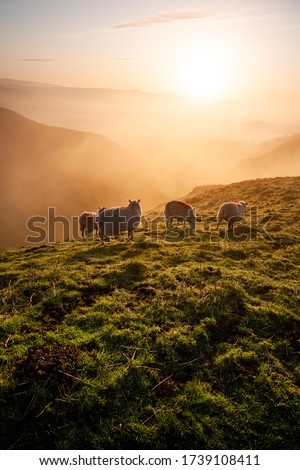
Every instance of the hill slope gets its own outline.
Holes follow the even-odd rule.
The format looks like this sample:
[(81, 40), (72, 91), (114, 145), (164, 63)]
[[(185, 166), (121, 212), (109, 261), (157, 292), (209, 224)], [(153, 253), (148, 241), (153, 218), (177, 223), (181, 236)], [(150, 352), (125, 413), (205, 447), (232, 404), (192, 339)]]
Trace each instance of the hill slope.
[(2, 195), (0, 204), (1, 246), (23, 244), (27, 233), (26, 220), (33, 215), (47, 216), (47, 207), (55, 207), (57, 215), (71, 216), (80, 214), (81, 210), (97, 210), (98, 206), (119, 205), (127, 203), (128, 199), (142, 198), (142, 202), (146, 207), (160, 199), (160, 192), (145, 171), (145, 167), (142, 161), (128, 151), (99, 135), (43, 125), (25, 118), (11, 111), (0, 108), (0, 127), (1, 185)]
[[(287, 206), (289, 215), (293, 214), (293, 220), (298, 220), (300, 209), (299, 191), (300, 181), (300, 176), (296, 177), (288, 177), (266, 178), (242, 181), (224, 185), (212, 185), (195, 187), (190, 193), (182, 197), (181, 199), (192, 205), (196, 210), (199, 221), (203, 221), (209, 219), (215, 220), (218, 209), (223, 202), (243, 200), (247, 202), (248, 206), (246, 214), (246, 219), (250, 222), (250, 215), (255, 211), (258, 217), (264, 217), (271, 214), (276, 214), (276, 219), (283, 220), (286, 227), (281, 227), (282, 230), (288, 229), (289, 224), (288, 219), (284, 215)], [(146, 216), (151, 219), (163, 215), (165, 203), (157, 205), (159, 206), (146, 212)]]
[(0, 392), (1, 448), (32, 449), (297, 449), (299, 445), (299, 358), (297, 354), (300, 327), (299, 316), (300, 237), (299, 216), (300, 187), (298, 178), (277, 178), (246, 182), (212, 189), (195, 196), (201, 215), (217, 206), (225, 198), (238, 199), (242, 193), (246, 200), (256, 202), (260, 194), (264, 214), (271, 199), (274, 219), (259, 226), (249, 219), (235, 229), (235, 241), (244, 238), (244, 243), (232, 242), (221, 229), (219, 236), (214, 229), (199, 225), (197, 236), (192, 239), (179, 228), (177, 238), (166, 234), (162, 225), (135, 233), (135, 243), (124, 243), (122, 238), (102, 246), (96, 241), (71, 242), (1, 251), (0, 278), (2, 309), (0, 319)]
[(257, 178), (266, 177), (287, 176), (295, 176), (300, 174), (300, 136), (294, 136), (293, 138), (281, 144), (274, 149), (260, 156), (243, 160), (234, 167), (230, 172), (230, 178), (233, 180), (238, 180), (242, 178)]

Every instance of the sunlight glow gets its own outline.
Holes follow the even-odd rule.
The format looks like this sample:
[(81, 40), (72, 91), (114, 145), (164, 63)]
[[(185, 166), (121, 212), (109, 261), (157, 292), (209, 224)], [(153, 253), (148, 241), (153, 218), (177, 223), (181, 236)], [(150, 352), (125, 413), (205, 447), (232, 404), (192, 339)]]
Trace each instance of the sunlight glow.
[(180, 65), (180, 70), (178, 83), (178, 87), (181, 93), (189, 96), (198, 97), (204, 99), (213, 99), (225, 97), (228, 94), (230, 69), (228, 62), (222, 54), (212, 48), (207, 48), (207, 49), (197, 52), (190, 53), (183, 58)]

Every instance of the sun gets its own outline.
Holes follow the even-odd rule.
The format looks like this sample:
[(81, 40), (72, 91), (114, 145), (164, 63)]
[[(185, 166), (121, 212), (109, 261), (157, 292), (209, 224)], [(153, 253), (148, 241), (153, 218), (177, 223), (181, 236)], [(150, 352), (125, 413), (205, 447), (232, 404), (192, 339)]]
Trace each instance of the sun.
[(221, 54), (212, 49), (207, 49), (198, 52), (198, 53), (189, 54), (181, 59), (178, 85), (181, 93), (189, 96), (198, 97), (204, 99), (214, 99), (221, 98), (226, 95), (228, 84), (228, 75), (229, 69), (226, 65), (225, 61)]

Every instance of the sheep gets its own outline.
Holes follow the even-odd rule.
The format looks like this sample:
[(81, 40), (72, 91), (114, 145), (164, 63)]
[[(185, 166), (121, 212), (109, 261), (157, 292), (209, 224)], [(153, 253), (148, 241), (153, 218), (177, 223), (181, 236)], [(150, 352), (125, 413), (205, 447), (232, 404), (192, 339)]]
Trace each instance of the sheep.
[(105, 210), (101, 210), (97, 212), (96, 220), (98, 225), (98, 229), (99, 237), (102, 243), (104, 243), (104, 237), (119, 235), (121, 231), (128, 230), (128, 239), (132, 240), (134, 230), (137, 228), (141, 221), (142, 214), (142, 210), (140, 204), (140, 198), (138, 201), (134, 200), (129, 200), (129, 204), (125, 207), (115, 207)]
[(89, 233), (93, 233), (93, 232), (96, 227), (95, 220), (96, 214), (97, 213), (93, 212), (84, 211), (84, 212), (80, 214), (79, 220), (79, 224), (81, 232), (81, 236), (84, 237), (84, 233), (85, 231), (87, 238), (89, 234)]
[(195, 231), (196, 221), (196, 216), (194, 210), (192, 206), (182, 201), (175, 200), (167, 202), (164, 212), (166, 227), (168, 231), (172, 227), (172, 223), (173, 219), (182, 220), (184, 221), (184, 229), (186, 220), (193, 231)]
[[(87, 238), (95, 229), (97, 232), (96, 216), (96, 212), (85, 211), (79, 215), (79, 224), (81, 232), (81, 236), (84, 237), (84, 233), (85, 231)], [(100, 212), (106, 208), (104, 208), (100, 209), (100, 207), (98, 212)]]
[(231, 231), (235, 223), (243, 219), (246, 209), (247, 203), (243, 201), (236, 202), (238, 203), (232, 202), (228, 202), (221, 205), (218, 212), (217, 217), (217, 230), (219, 226), (223, 219), (228, 222), (228, 230)]

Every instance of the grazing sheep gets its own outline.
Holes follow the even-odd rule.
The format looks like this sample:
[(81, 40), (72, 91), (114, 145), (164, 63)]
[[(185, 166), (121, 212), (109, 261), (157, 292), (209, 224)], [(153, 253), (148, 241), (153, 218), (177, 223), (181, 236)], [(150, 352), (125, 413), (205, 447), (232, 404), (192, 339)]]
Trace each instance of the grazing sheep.
[(129, 200), (128, 206), (124, 207), (116, 207), (100, 211), (97, 212), (96, 219), (98, 225), (98, 229), (99, 237), (102, 243), (104, 242), (104, 238), (113, 235), (119, 235), (123, 231), (128, 230), (128, 240), (132, 239), (134, 230), (137, 228), (141, 221), (142, 213), (139, 199), (138, 201), (134, 200), (133, 201)]
[(90, 212), (86, 211), (82, 213), (81, 212), (79, 219), (79, 224), (82, 238), (83, 236), (84, 238), (84, 233), (85, 231), (87, 238), (91, 232), (92, 234), (93, 232), (96, 228), (95, 220), (96, 214), (95, 212)]
[(194, 232), (196, 224), (196, 217), (193, 207), (188, 204), (182, 201), (173, 200), (168, 202), (165, 207), (164, 213), (165, 217), (165, 221), (167, 230), (171, 229), (173, 219), (182, 220), (184, 221), (184, 228), (186, 220)]
[(223, 219), (228, 222), (228, 230), (232, 230), (234, 223), (238, 222), (243, 219), (246, 209), (247, 202), (241, 201), (236, 203), (234, 202), (230, 202), (222, 204), (219, 209), (217, 216), (217, 230), (219, 226)]
[(104, 206), (103, 208), (99, 209), (97, 213), (97, 214), (94, 212), (90, 212), (86, 211), (81, 214), (79, 218), (79, 224), (81, 232), (81, 236), (84, 237), (84, 233), (85, 231), (87, 237), (95, 230), (97, 231), (96, 215), (102, 211), (106, 208)]

